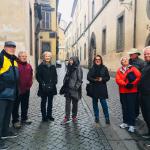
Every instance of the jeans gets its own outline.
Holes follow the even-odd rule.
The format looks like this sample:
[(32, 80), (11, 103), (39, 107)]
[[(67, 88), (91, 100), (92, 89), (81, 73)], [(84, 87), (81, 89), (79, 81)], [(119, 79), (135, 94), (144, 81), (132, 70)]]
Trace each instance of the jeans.
[(122, 105), (123, 121), (125, 123), (131, 126), (135, 126), (135, 116), (136, 118), (135, 114), (136, 116), (135, 112), (135, 108), (137, 97), (137, 93), (126, 93), (122, 94), (121, 92), (120, 96), (120, 100)]
[(9, 127), (11, 115), (13, 108), (13, 104), (14, 102), (10, 100), (0, 100), (0, 137), (5, 136), (6, 136), (9, 131)]
[(21, 120), (24, 121), (28, 119), (27, 112), (28, 114), (29, 103), (29, 99), (30, 91), (27, 91), (26, 93), (19, 95), (19, 97), (15, 100), (14, 105), (13, 111), (12, 114), (12, 123), (15, 123), (19, 121), (19, 106), (21, 102)]
[[(106, 99), (102, 98), (100, 98), (100, 102), (102, 107), (105, 118), (105, 119), (109, 119), (109, 114), (108, 107)], [(93, 99), (92, 103), (93, 101), (93, 107), (95, 118), (99, 119), (99, 112), (98, 103), (98, 99), (93, 98)]]
[(70, 97), (66, 97), (66, 101), (65, 110), (66, 116), (69, 120), (70, 116), (71, 103), (72, 101), (72, 117), (76, 117), (77, 116), (78, 106), (78, 100), (74, 99)]
[[(42, 96), (41, 103), (41, 108), (42, 118), (44, 119), (52, 117), (52, 113), (53, 99), (53, 95), (50, 95), (46, 96)], [(46, 107), (46, 103), (47, 105), (47, 110)], [(47, 103), (48, 100), (48, 105)]]

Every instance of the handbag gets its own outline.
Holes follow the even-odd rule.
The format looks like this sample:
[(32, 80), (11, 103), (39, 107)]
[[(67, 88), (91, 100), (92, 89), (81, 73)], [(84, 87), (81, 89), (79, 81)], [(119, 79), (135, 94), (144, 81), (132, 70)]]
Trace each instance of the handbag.
[(59, 94), (61, 95), (65, 94), (66, 90), (65, 86), (63, 85), (60, 90)]
[(42, 85), (42, 89), (44, 93), (49, 93), (53, 91), (54, 89), (54, 85), (49, 83), (45, 84), (44, 82)]
[(93, 96), (92, 92), (93, 94), (93, 87), (91, 83), (88, 83), (86, 86), (86, 88), (87, 96), (92, 97)]

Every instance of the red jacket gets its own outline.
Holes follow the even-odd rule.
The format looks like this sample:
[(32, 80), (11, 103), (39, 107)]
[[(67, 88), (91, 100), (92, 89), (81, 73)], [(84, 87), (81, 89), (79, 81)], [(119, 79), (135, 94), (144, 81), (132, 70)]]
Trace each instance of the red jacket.
[[(139, 70), (135, 67), (133, 66), (129, 66), (127, 70), (124, 72), (123, 71), (122, 67), (118, 69), (117, 73), (116, 74), (116, 83), (118, 84), (119, 88), (119, 92), (122, 93), (134, 93), (138, 92), (137, 87), (138, 84), (141, 78), (141, 74)], [(125, 87), (129, 82), (127, 78), (126, 77), (129, 72), (133, 72), (134, 73), (136, 77), (135, 81), (132, 82), (132, 83), (134, 87), (130, 89), (128, 89)]]
[(19, 76), (19, 94), (24, 94), (28, 89), (29, 91), (32, 85), (33, 71), (31, 65), (26, 62), (27, 63), (19, 62), (18, 61)]

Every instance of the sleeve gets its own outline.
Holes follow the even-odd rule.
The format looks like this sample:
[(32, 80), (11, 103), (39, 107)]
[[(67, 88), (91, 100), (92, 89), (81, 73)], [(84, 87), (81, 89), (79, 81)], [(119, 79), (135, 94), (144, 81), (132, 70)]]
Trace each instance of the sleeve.
[(133, 71), (136, 77), (135, 81), (132, 82), (133, 85), (137, 85), (139, 82), (141, 78), (141, 74), (139, 70), (135, 67), (133, 67)]
[(90, 82), (96, 82), (94, 78), (92, 77), (93, 75), (93, 69), (91, 68), (88, 73), (87, 76), (87, 80)]
[(77, 80), (75, 86), (76, 89), (79, 89), (81, 87), (83, 80), (82, 82), (83, 78), (83, 72), (81, 67), (80, 66), (77, 70)]
[(55, 83), (56, 85), (58, 81), (58, 77), (56, 67), (54, 65), (54, 71), (55, 79)]
[(126, 86), (126, 82), (122, 79), (121, 79), (119, 71), (119, 69), (116, 74), (115, 80), (116, 78), (116, 83), (120, 86)]
[(2, 54), (0, 54), (0, 70), (3, 66), (3, 64), (4, 58)]
[(41, 72), (41, 68), (42, 67), (38, 66), (36, 74), (36, 78), (39, 84), (42, 84), (43, 81), (42, 80), (41, 74), (42, 70)]
[(110, 80), (110, 77), (109, 72), (106, 66), (105, 68), (105, 77), (102, 77), (102, 82), (106, 82)]

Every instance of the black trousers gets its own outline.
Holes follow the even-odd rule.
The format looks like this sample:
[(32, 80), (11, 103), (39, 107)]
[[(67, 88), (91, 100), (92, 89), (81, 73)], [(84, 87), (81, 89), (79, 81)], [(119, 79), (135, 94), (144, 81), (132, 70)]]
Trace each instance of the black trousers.
[(137, 93), (137, 96), (135, 104), (135, 117), (137, 118), (139, 116), (140, 112), (140, 95), (141, 94)]
[[(52, 113), (53, 101), (53, 95), (49, 95), (47, 96), (42, 96), (41, 103), (41, 108), (42, 118), (45, 119), (51, 117), (52, 117)], [(47, 108), (46, 110), (46, 106), (47, 104)], [(48, 105), (47, 103), (48, 101)]]
[(141, 109), (143, 117), (146, 123), (149, 130), (149, 134), (150, 132), (150, 95), (145, 95), (141, 94)]
[(11, 115), (13, 108), (13, 106), (14, 102), (10, 100), (0, 100), (0, 137), (5, 136), (6, 136), (9, 131), (9, 127)]
[(122, 105), (123, 121), (125, 123), (131, 126), (135, 126), (135, 106), (137, 95), (137, 93), (128, 93), (122, 94), (121, 92), (120, 96), (120, 100)]
[(19, 106), (21, 102), (21, 120), (24, 121), (28, 119), (27, 113), (28, 115), (29, 101), (30, 91), (29, 89), (26, 93), (19, 95), (19, 97), (15, 100), (14, 105), (14, 106), (12, 114), (12, 123), (18, 122), (19, 120)]
[(77, 116), (78, 108), (78, 100), (74, 99), (70, 97), (66, 97), (65, 111), (66, 116), (69, 120), (70, 116), (71, 106), (71, 101), (72, 103), (72, 117), (76, 117)]

